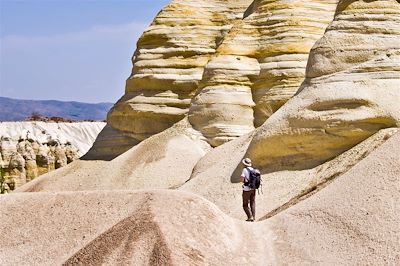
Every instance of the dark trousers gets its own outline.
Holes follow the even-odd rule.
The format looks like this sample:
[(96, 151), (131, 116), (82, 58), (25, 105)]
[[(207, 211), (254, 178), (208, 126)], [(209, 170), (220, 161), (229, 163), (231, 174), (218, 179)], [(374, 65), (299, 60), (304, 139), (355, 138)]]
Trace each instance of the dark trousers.
[[(252, 216), (255, 220), (255, 202), (256, 190), (251, 190), (249, 191), (243, 191), (242, 197), (243, 201), (243, 208), (249, 220)], [(249, 209), (249, 205), (250, 203), (250, 207)]]

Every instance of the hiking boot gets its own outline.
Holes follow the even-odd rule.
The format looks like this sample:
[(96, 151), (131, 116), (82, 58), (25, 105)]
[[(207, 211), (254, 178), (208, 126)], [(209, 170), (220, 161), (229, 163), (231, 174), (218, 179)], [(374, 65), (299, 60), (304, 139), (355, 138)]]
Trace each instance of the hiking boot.
[(250, 219), (249, 217), (246, 221), (250, 222), (254, 222), (254, 218), (252, 216)]

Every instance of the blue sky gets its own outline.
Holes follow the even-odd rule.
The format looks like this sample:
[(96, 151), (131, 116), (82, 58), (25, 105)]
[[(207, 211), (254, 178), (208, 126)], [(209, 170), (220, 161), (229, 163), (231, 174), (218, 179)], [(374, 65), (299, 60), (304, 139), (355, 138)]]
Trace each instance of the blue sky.
[(159, 10), (169, 2), (168, 0), (31, 0), (0, 0), (0, 96), (23, 99), (44, 99), (67, 100), (90, 102), (114, 102), (123, 95), (125, 82), (131, 71), (131, 57), (135, 49), (137, 40), (141, 33), (150, 23)]

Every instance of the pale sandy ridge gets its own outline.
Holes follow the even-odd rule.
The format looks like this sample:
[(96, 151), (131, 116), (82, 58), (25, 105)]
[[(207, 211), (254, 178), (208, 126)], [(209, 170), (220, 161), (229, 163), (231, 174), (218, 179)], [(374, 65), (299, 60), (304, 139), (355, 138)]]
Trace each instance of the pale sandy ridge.
[(0, 197), (1, 211), (0, 230), (7, 233), (0, 238), (0, 261), (2, 265), (52, 265), (61, 263), (86, 265), (95, 263), (109, 265), (132, 263), (138, 265), (240, 265), (280, 265), (284, 264), (299, 265), (311, 264), (316, 265), (338, 264), (343, 265), (358, 265), (367, 262), (373, 265), (397, 265), (400, 261), (400, 242), (399, 207), (397, 203), (400, 199), (400, 134), (396, 134), (343, 175), (337, 178), (329, 185), (310, 197), (265, 221), (256, 223), (247, 223), (233, 219), (222, 212), (213, 204), (193, 194), (171, 190), (145, 191), (98, 191), (35, 193), (15, 193)]

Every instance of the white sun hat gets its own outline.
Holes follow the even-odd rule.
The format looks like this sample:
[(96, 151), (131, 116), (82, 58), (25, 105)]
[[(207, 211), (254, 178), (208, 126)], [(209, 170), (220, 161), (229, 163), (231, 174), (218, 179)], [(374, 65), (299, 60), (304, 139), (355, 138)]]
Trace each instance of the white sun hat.
[(252, 166), (252, 163), (250, 158), (246, 158), (242, 160), (242, 163), (246, 166)]

